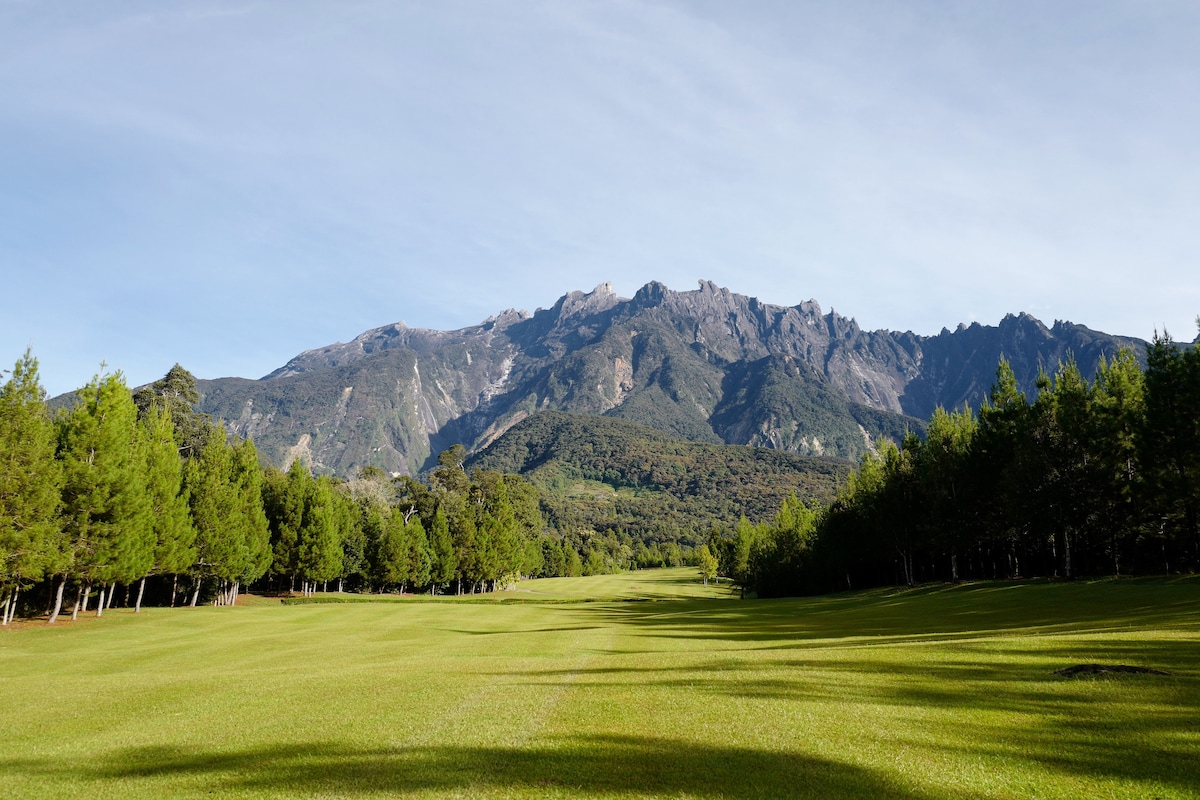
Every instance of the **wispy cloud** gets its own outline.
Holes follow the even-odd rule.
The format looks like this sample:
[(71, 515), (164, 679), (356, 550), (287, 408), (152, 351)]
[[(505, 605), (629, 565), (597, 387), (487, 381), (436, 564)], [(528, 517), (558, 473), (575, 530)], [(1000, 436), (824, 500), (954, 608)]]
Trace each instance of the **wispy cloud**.
[(510, 306), (550, 305), (561, 292), (610, 280), (626, 295), (653, 278), (684, 289), (703, 277), (780, 304), (814, 298), (864, 323), (929, 333), (971, 318), (990, 323), (1009, 311), (1026, 310), (1144, 337), (1157, 325), (1189, 339), (1200, 302), (1194, 222), (1200, 209), (1197, 148), (1198, 11), (1183, 3), (941, 4), (561, 0), (517, 5), (474, 2), (123, 2), (0, 3), (0, 213), (0, 252), (14, 292), (32, 299), (0, 321), (0, 340), (15, 356), (32, 340), (54, 391), (83, 382), (101, 358), (128, 369), (132, 381), (152, 380), (177, 360), (202, 375), (266, 373), (298, 351), (402, 318), (415, 325), (456, 328)]

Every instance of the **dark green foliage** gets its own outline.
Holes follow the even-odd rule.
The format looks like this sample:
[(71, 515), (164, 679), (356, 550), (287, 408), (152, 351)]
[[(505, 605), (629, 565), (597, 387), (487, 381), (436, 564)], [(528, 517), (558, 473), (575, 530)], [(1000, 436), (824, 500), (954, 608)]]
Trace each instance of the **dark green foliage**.
[(117, 582), (127, 583), (145, 575), (153, 568), (154, 546), (150, 501), (146, 489), (145, 458), (138, 433), (136, 407), (120, 373), (98, 375), (78, 393), (80, 402), (60, 420), (58, 453), (64, 469), (63, 505), (64, 527), (70, 541), (66, 565), (71, 575), (87, 584), (110, 585)]
[(1130, 352), (1102, 360), (1090, 385), (1069, 356), (1052, 375), (1041, 373), (1034, 402), (1028, 401), (1007, 361), (1001, 360), (992, 389), (976, 421), (969, 411), (934, 413), (924, 442), (914, 436), (863, 457), (859, 467), (821, 516), (811, 546), (788, 568), (782, 551), (773, 551), (768, 563), (781, 569), (775, 580), (748, 566), (745, 554), (764, 539), (763, 532), (740, 529), (716, 543), (726, 573), (763, 595), (792, 594), (893, 583), (1044, 575), (1066, 578), (1088, 575), (1192, 571), (1200, 568), (1200, 538), (1196, 530), (1200, 492), (1200, 355), (1161, 336), (1150, 346), (1144, 375)]
[(559, 530), (624, 530), (638, 539), (653, 541), (668, 539), (699, 545), (714, 524), (731, 526), (743, 515), (756, 519), (768, 519), (790, 494), (812, 499), (828, 499), (848, 471), (848, 464), (835, 460), (802, 457), (790, 452), (740, 446), (704, 444), (682, 440), (645, 426), (619, 420), (546, 411), (520, 422), (470, 462), (473, 466), (524, 475), (543, 492), (543, 506), (550, 526)]
[(187, 461), (185, 476), (192, 516), (196, 529), (197, 559), (191, 570), (195, 581), (194, 604), (201, 582), (207, 577), (217, 578), (222, 590), (222, 601), (231, 604), (236, 601), (237, 587), (259, 579), (271, 565), (271, 548), (269, 526), (263, 507), (261, 472), (253, 444), (246, 440), (230, 447), (223, 431), (214, 427), (198, 457)]
[(55, 457), (56, 437), (39, 380), (37, 361), (28, 350), (16, 363), (9, 378), (0, 389), (0, 593), (5, 599), (5, 624), (12, 613), (10, 602), (12, 593), (59, 570), (63, 546), (59, 516), (62, 467)]
[(152, 407), (166, 413), (173, 422), (177, 447), (182, 455), (189, 458), (198, 454), (208, 439), (209, 431), (213, 424), (210, 416), (195, 410), (199, 397), (194, 376), (180, 365), (176, 363), (163, 378), (136, 391), (133, 396), (140, 417), (145, 418)]
[(151, 507), (151, 528), (155, 544), (152, 574), (176, 574), (184, 572), (195, 560), (194, 544), (195, 532), (189, 512), (187, 493), (183, 484), (183, 463), (176, 437), (177, 430), (169, 410), (150, 406), (141, 424), (146, 462), (146, 489)]
[(1200, 349), (1194, 347), (1184, 350), (1164, 335), (1155, 337), (1148, 351), (1144, 396), (1145, 420), (1142, 430), (1140, 457), (1146, 477), (1148, 498), (1153, 503), (1154, 513), (1164, 547), (1170, 542), (1188, 563), (1200, 566)]

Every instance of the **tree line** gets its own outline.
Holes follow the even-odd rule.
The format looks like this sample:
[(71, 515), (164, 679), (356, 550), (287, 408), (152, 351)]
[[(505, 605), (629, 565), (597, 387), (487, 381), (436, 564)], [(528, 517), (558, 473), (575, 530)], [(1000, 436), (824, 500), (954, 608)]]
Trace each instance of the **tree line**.
[[(639, 554), (630, 541), (580, 530), (564, 535), (544, 527), (536, 489), (519, 476), (482, 469), (466, 474), (461, 444), (443, 453), (427, 484), (406, 476), (394, 480), (371, 466), (350, 482), (313, 474), (299, 461), (286, 472), (260, 465), (253, 441), (229, 439), (222, 427), (194, 409), (198, 398), (193, 376), (178, 365), (152, 385), (132, 392), (120, 372), (98, 374), (77, 393), (72, 405), (52, 415), (38, 377), (38, 362), (27, 350), (0, 388), (0, 620), (7, 626), (18, 613), (46, 613), (53, 624), (68, 605), (73, 619), (92, 606), (98, 616), (115, 603), (140, 610), (143, 602), (234, 605), (244, 588), (311, 593), (335, 583), (337, 590), (455, 592), (494, 590), (517, 576), (577, 575), (628, 568)], [(645, 560), (670, 558), (641, 548)]]
[(715, 534), (709, 542), (723, 572), (760, 596), (806, 594), (882, 585), (1035, 576), (1082, 576), (1190, 572), (1200, 568), (1200, 349), (1181, 347), (1164, 334), (1150, 343), (1144, 369), (1128, 350), (1102, 361), (1090, 384), (1070, 358), (1051, 375), (1042, 371), (1032, 401), (1020, 390), (1010, 365), (1002, 359), (989, 395), (977, 411), (936, 409), (922, 438), (909, 434), (899, 446), (889, 442), (865, 456), (828, 505), (806, 505), (793, 498), (784, 502), (773, 521), (755, 525), (743, 519), (736, 529)]

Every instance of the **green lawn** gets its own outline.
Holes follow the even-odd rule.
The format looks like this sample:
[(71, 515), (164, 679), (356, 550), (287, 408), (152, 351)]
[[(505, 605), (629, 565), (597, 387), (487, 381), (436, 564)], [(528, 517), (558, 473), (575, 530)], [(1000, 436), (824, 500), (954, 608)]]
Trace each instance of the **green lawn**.
[[(528, 582), (502, 596), (526, 603), (369, 603), (285, 606), (263, 601), (242, 608), (150, 609), (137, 616), (119, 611), (51, 628), (34, 624), (0, 633), (0, 797), (458, 797), (1179, 798), (1200, 796), (1200, 579), (966, 585), (783, 601), (737, 601), (724, 586), (699, 587), (688, 569), (601, 577)], [(1089, 662), (1155, 667), (1173, 675), (1059, 678), (1053, 670)], [(537, 603), (541, 599), (597, 598), (595, 602)]]

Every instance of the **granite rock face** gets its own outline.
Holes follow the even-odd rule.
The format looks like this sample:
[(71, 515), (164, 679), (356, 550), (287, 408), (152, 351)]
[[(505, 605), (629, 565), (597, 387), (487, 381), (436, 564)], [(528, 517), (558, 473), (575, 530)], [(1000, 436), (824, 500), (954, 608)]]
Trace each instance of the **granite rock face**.
[(444, 448), (460, 441), (473, 451), (484, 448), (517, 422), (542, 409), (623, 417), (696, 441), (751, 444), (807, 454), (855, 458), (882, 437), (901, 438), (907, 430), (919, 431), (935, 407), (977, 406), (991, 385), (1000, 356), (1008, 358), (1025, 390), (1032, 395), (1039, 368), (1050, 370), (1071, 354), (1089, 378), (1100, 358), (1126, 346), (1141, 354), (1146, 344), (1059, 321), (1049, 328), (1026, 314), (1005, 317), (997, 327), (974, 324), (928, 337), (889, 331), (862, 331), (855, 321), (808, 301), (792, 307), (771, 305), (701, 280), (698, 290), (676, 292), (654, 281), (624, 300), (605, 283), (588, 293), (570, 291), (548, 310), (503, 312), (475, 326), (453, 331), (414, 330), (401, 322), (365, 332), (353, 340), (306, 351), (261, 380), (225, 379), (199, 382), (202, 410), (222, 419), (238, 434), (253, 436), (265, 458), (282, 465), (302, 457), (318, 471), (349, 475), (372, 463), (398, 475), (418, 472)]

